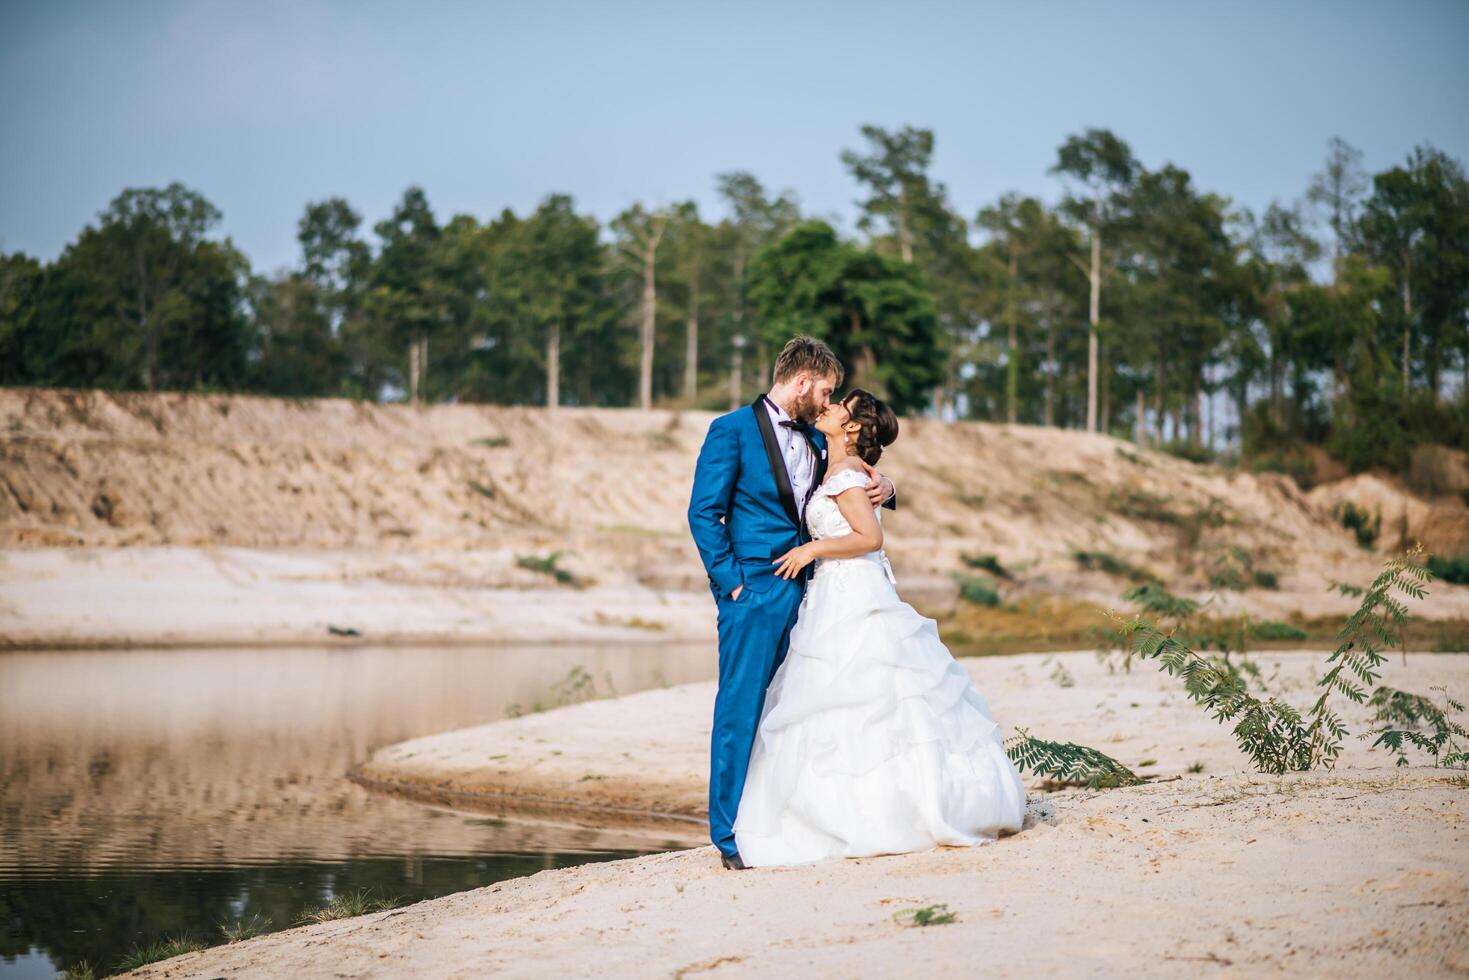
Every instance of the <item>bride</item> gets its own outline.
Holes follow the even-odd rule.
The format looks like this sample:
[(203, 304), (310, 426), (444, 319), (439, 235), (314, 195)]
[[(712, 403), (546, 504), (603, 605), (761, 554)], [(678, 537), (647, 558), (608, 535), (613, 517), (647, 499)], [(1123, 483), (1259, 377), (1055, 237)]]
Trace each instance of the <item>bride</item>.
[(872, 394), (858, 389), (826, 409), (815, 425), (826, 437), (832, 459), (823, 483), (814, 490), (804, 513), (813, 539), (778, 558), (776, 575), (792, 579), (816, 562), (785, 657), (768, 687), (734, 827), (738, 852), (746, 866), (795, 865), (837, 858), (908, 852), (940, 845), (972, 845), (1021, 828), (1025, 805), (1023, 786), (985, 701), (939, 639), (936, 625), (898, 597), (878, 515), (862, 487), (869, 480), (861, 461), (875, 466), (884, 447), (897, 439), (895, 414)]

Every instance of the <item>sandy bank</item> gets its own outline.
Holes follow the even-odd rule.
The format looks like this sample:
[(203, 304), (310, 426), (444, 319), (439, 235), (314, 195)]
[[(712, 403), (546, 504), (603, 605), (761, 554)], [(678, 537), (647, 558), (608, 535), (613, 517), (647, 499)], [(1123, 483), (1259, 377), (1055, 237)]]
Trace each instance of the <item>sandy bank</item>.
[[(653, 690), (408, 741), (376, 752), (359, 773), (377, 785), (504, 809), (565, 803), (692, 816), (705, 815), (708, 743), (715, 685), (710, 682)], [(965, 659), (963, 663), (1007, 732), (1020, 725), (1039, 737), (1091, 745), (1146, 774), (1162, 778), (1186, 775), (1194, 765), (1211, 775), (1249, 775), (1248, 763), (1227, 732), (1183, 696), (1181, 685), (1147, 664), (1137, 664), (1130, 673), (1110, 672), (1090, 651), (1065, 654)], [(1425, 693), (1438, 684), (1469, 695), (1469, 655), (1412, 654), (1405, 667), (1397, 656), (1385, 667), (1383, 683)], [(1272, 690), (1297, 705), (1315, 696), (1309, 687), (1321, 653), (1265, 652), (1255, 657)], [(1384, 766), (1391, 758), (1352, 738), (1343, 750), (1343, 766)], [(1362, 731), (1367, 712), (1350, 704), (1345, 716)]]
[[(0, 646), (94, 649), (118, 647), (251, 646), (322, 644), (651, 643), (701, 641), (713, 638), (713, 607), (707, 593), (663, 590), (627, 581), (578, 589), (554, 585), (546, 575), (516, 567), (514, 552), (501, 549), (443, 554), (354, 551), (270, 551), (242, 548), (152, 547), (107, 549), (46, 549), (0, 552)], [(333, 635), (331, 628), (356, 631), (357, 636)]]
[[(598, 975), (631, 976), (907, 975), (1224, 976), (1450, 976), (1469, 970), (1469, 799), (1463, 775), (1421, 767), (1394, 769), (1388, 756), (1351, 739), (1337, 771), (1268, 778), (1248, 771), (1225, 731), (1180, 697), (1176, 685), (1150, 669), (1109, 675), (1089, 653), (966, 661), (1001, 721), (1049, 737), (1086, 741), (1161, 779), (1129, 790), (1034, 793), (1025, 830), (991, 845), (734, 874), (720, 870), (709, 847), (543, 874), (363, 918), (299, 929), (193, 954), (139, 972), (150, 977)], [(367, 769), (378, 777), (475, 793), (503, 792), (688, 814), (700, 811), (710, 686), (695, 684), (586, 704), (401, 744), (376, 754)], [(1469, 690), (1469, 655), (1413, 655), (1388, 667), (1384, 681), (1414, 690)], [(1309, 697), (1310, 654), (1266, 654), (1258, 658), (1274, 689), (1298, 703)], [(917, 929), (894, 922), (894, 912), (940, 903), (958, 915), (954, 924)]]

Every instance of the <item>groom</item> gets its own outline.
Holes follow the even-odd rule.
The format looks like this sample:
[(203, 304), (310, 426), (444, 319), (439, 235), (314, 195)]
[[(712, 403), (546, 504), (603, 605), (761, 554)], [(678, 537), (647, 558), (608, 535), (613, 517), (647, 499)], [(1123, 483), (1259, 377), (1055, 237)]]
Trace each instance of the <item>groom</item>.
[[(805, 587), (805, 574), (789, 581), (775, 576), (773, 560), (808, 539), (803, 520), (805, 505), (827, 469), (825, 438), (811, 426), (844, 376), (841, 364), (823, 341), (799, 336), (787, 343), (775, 362), (773, 387), (752, 404), (713, 420), (697, 461), (688, 515), (691, 532), (707, 572), (717, 607), (719, 678), (713, 718), (709, 796), (709, 831), (727, 869), (744, 869), (736, 847), (733, 827), (767, 687), (784, 656)], [(866, 488), (873, 503), (894, 507), (892, 482), (868, 467), (871, 479)]]

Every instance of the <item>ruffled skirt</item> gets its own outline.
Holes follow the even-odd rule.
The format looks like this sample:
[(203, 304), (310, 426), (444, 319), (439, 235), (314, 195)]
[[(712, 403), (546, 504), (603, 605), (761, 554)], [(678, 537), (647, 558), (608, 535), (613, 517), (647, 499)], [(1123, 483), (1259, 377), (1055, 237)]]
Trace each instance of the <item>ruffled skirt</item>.
[(734, 828), (739, 853), (748, 866), (797, 865), (836, 858), (910, 852), (938, 845), (973, 845), (1020, 829), (1026, 807), (1022, 783), (985, 701), (939, 638), (936, 624), (900, 600), (882, 562), (853, 559), (823, 562), (809, 585), (785, 658), (768, 688)]

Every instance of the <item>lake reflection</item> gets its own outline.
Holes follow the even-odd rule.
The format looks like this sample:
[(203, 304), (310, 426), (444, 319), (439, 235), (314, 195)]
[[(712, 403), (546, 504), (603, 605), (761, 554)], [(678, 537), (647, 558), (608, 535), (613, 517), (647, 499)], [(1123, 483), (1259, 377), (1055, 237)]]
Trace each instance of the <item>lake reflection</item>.
[(707, 645), (642, 647), (380, 648), (0, 653), (0, 958), (0, 975), (71, 966), (82, 959), (105, 969), (133, 946), (180, 934), (217, 942), (219, 922), (261, 913), (278, 929), (338, 893), (359, 888), (415, 901), (549, 868), (698, 844), (697, 827), (654, 834), (488, 819), (369, 794), (343, 775), (383, 744), (502, 718), (510, 705), (546, 704), (577, 668), (588, 673), (598, 696), (711, 678), (715, 664)]

